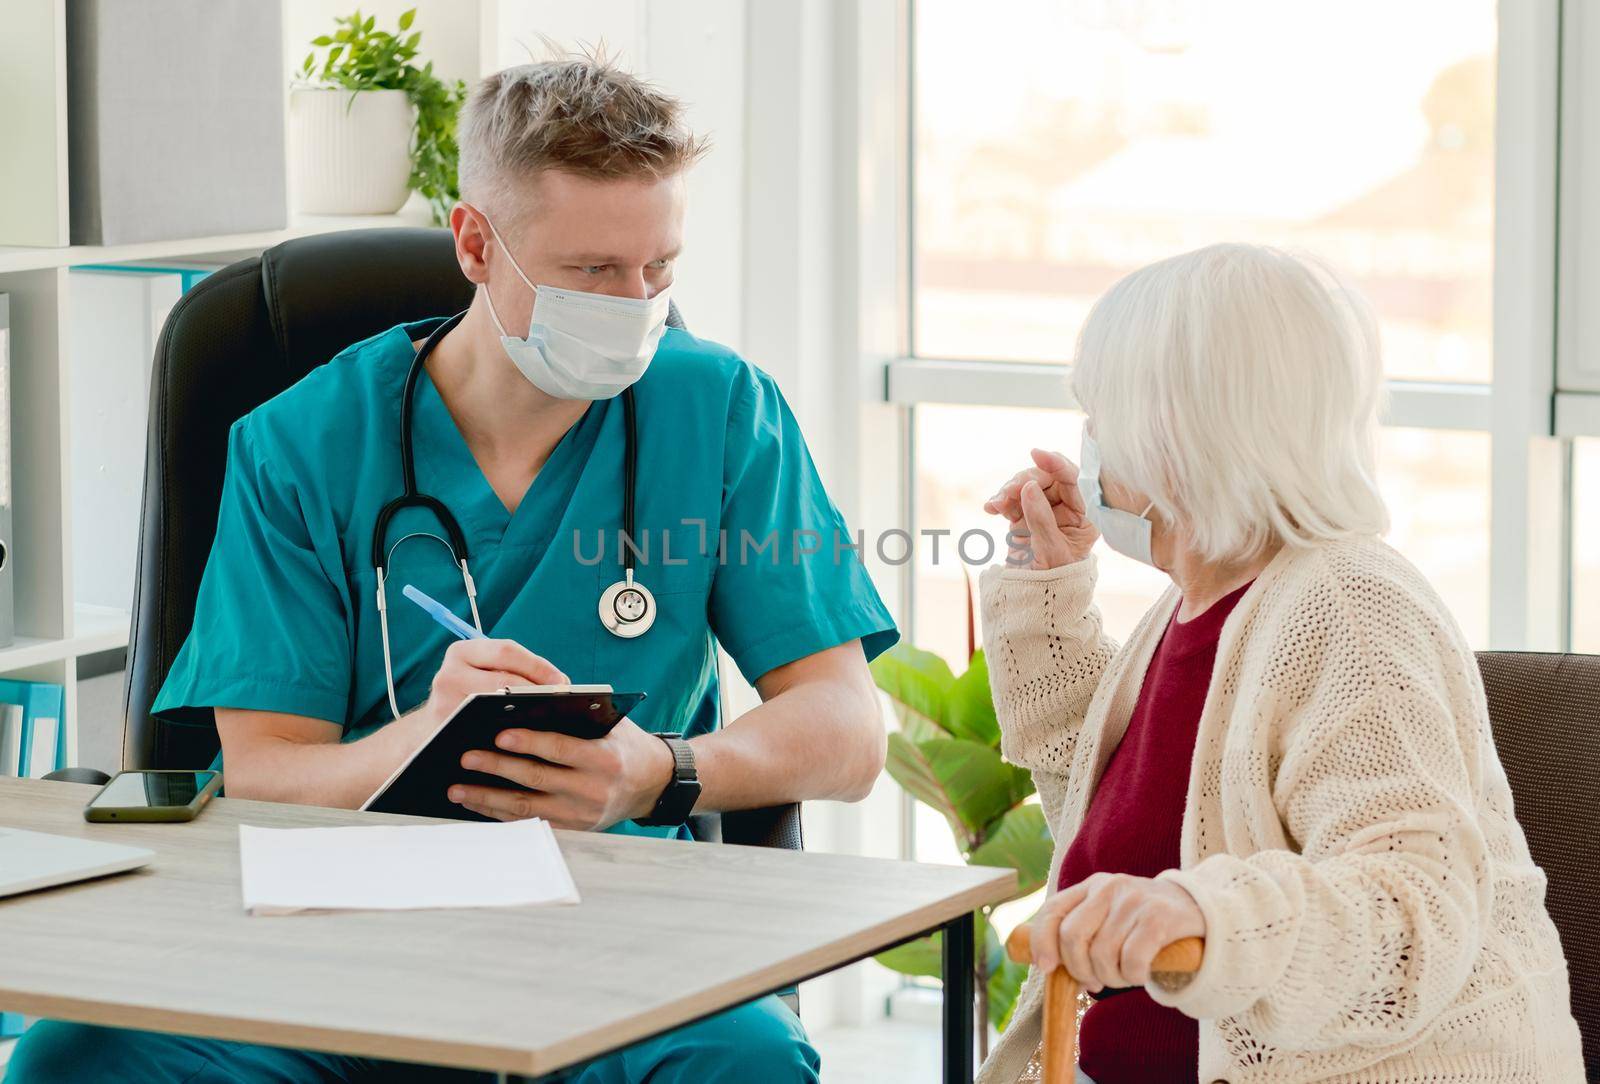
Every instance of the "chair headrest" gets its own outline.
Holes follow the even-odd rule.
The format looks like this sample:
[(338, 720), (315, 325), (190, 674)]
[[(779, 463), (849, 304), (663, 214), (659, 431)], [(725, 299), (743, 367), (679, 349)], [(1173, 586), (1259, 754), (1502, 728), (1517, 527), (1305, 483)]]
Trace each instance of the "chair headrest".
[(326, 361), (351, 344), (422, 314), (450, 314), (469, 305), (474, 287), (460, 273), (450, 232), (444, 229), (382, 228), (319, 235), (286, 241), (261, 254), (263, 286), (273, 337), (290, 371), (298, 375)]
[[(280, 353), (292, 372), (299, 375), (328, 360), (349, 345), (398, 324), (417, 319), (417, 314), (444, 315), (460, 311), (470, 303), (474, 288), (460, 273), (450, 230), (422, 228), (379, 228), (318, 235), (286, 241), (262, 253), (263, 284), (271, 326)], [(671, 303), (667, 326), (682, 329), (686, 326), (675, 303)]]

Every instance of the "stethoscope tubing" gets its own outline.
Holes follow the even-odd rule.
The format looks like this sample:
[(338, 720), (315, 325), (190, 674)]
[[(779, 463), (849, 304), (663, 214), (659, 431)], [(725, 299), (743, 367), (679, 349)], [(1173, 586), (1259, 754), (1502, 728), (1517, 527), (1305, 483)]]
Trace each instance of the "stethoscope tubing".
[[(470, 572), (466, 537), (454, 515), (442, 501), (419, 490), (416, 480), (413, 438), (414, 403), (416, 387), (430, 355), (441, 340), (464, 319), (468, 310), (464, 310), (442, 321), (427, 337), (411, 362), (403, 389), (400, 414), (400, 451), (403, 491), (380, 509), (372, 531), (371, 560), (374, 568), (388, 698), (396, 720), (400, 715), (394, 686), (385, 589), (391, 555), (400, 544), (413, 537), (433, 537), (445, 545), (462, 574), (475, 628), (484, 632), (477, 607), (475, 583)], [(622, 391), (625, 436), (622, 507), (623, 534), (631, 542), (635, 537), (635, 501), (637, 478), (637, 410), (632, 388)], [(406, 507), (422, 507), (431, 512), (445, 532), (445, 537), (418, 531), (407, 533), (385, 551), (384, 544), (392, 518)], [(620, 545), (626, 584), (632, 589), (635, 557), (631, 545)]]

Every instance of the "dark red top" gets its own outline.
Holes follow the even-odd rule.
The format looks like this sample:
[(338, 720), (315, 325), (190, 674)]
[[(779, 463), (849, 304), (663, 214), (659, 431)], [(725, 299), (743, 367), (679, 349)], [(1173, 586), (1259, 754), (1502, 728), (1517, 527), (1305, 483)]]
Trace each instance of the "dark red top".
[[(1063, 888), (1101, 871), (1151, 877), (1180, 864), (1180, 833), (1198, 727), (1223, 624), (1249, 584), (1245, 584), (1188, 622), (1179, 622), (1175, 611), (1151, 660), (1125, 735), (1111, 758), (1094, 793), (1084, 819), (1063, 860), (1058, 885)], [(1098, 1084), (1193, 1084), (1198, 1074), (1197, 1021), (1153, 1001), (1143, 987), (1102, 991), (1083, 1018), (1080, 1030), (1080, 1068)]]

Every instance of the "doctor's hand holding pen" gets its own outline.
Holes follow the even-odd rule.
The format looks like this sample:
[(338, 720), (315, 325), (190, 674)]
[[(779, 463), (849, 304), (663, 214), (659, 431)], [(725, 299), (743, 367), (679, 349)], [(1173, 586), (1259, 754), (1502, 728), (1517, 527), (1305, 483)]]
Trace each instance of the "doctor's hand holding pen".
[[(500, 732), (494, 749), (471, 750), (460, 761), (466, 769), (499, 776), (530, 790), (466, 784), (451, 785), (448, 792), (450, 800), (478, 814), (505, 821), (542, 817), (560, 828), (593, 830), (649, 813), (672, 774), (672, 756), (666, 745), (625, 718), (604, 739), (588, 740), (516, 728)], [(468, 694), (492, 692), (506, 686), (569, 684), (568, 677), (551, 663), (514, 641), (473, 637), (452, 643), (432, 684), (427, 710), (436, 723), (448, 717)]]
[(357, 809), (422, 743), (426, 742), (469, 694), (493, 692), (506, 685), (566, 684), (566, 676), (552, 664), (513, 641), (476, 638), (451, 645), (433, 680), (428, 701), (356, 741), (342, 741), (343, 727), (328, 721), (299, 715), (217, 706), (215, 716), (227, 768), (229, 796)]
[(1074, 563), (1088, 556), (1100, 534), (1087, 517), (1085, 502), (1078, 485), (1078, 467), (1059, 452), (1032, 449), (1033, 465), (1014, 474), (983, 506), (985, 512), (1002, 516), (1008, 521), (1008, 565), (1043, 570)]
[(507, 686), (568, 684), (567, 676), (547, 660), (514, 641), (503, 639), (476, 638), (458, 640), (448, 647), (439, 670), (433, 679), (425, 711), (434, 726), (449, 717), (469, 695), (491, 693)]

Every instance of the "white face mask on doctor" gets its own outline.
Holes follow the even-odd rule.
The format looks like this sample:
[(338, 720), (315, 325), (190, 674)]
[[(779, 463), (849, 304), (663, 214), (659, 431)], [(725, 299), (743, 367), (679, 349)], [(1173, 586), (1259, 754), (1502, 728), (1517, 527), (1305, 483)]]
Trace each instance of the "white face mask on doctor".
[(1079, 466), (1078, 485), (1085, 502), (1087, 519), (1097, 528), (1108, 545), (1115, 551), (1154, 567), (1151, 538), (1153, 523), (1148, 517), (1153, 501), (1138, 515), (1105, 504), (1100, 479), (1101, 460), (1098, 444), (1086, 429), (1083, 433)]
[(488, 290), (484, 287), (490, 313), (507, 355), (530, 382), (552, 397), (573, 400), (600, 400), (614, 397), (639, 380), (647, 368), (664, 333), (669, 306), (670, 286), (647, 300), (627, 298), (535, 285), (521, 269), (486, 214), (490, 231), (518, 275), (535, 296), (526, 338), (510, 336), (499, 318)]

